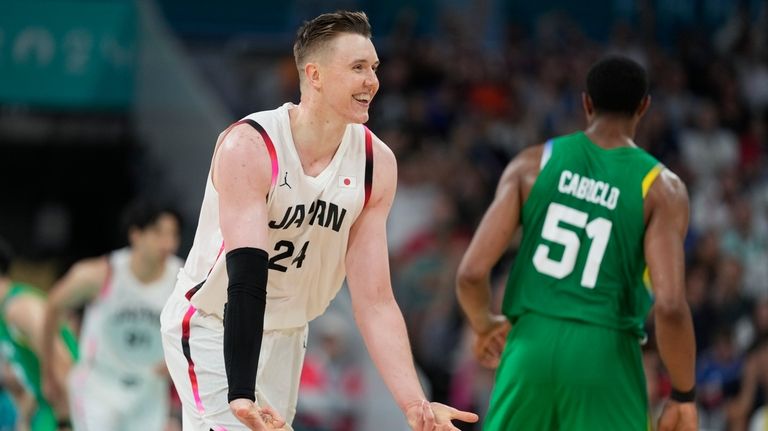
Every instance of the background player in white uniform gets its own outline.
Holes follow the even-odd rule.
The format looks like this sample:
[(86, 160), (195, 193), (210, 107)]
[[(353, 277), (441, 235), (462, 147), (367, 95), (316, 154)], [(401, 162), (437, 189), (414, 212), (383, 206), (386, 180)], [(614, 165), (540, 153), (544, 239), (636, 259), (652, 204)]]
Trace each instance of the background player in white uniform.
[[(172, 289), (182, 261), (174, 255), (179, 245), (179, 217), (174, 211), (139, 202), (126, 213), (130, 246), (100, 257), (77, 262), (51, 291), (44, 325), (45, 348), (50, 349), (57, 323), (65, 312), (87, 304), (80, 334), (80, 359), (70, 374), (68, 389), (72, 422), (75, 430), (151, 431), (164, 429), (169, 415), (169, 389), (166, 369), (163, 363), (159, 314)], [(47, 380), (45, 385), (53, 397), (64, 396), (64, 389)]]
[(294, 51), (301, 82), (301, 104), (286, 104), (276, 110), (254, 113), (221, 134), (215, 149), (195, 241), (176, 288), (162, 314), (163, 343), (170, 372), (182, 400), (184, 429), (197, 431), (289, 428), (294, 414), (308, 321), (322, 313), (347, 276), (357, 324), (376, 365), (411, 426), (417, 430), (456, 430), (450, 419), (476, 421), (478, 416), (436, 403), (429, 403), (417, 379), (405, 326), (391, 289), (385, 223), (396, 188), (396, 161), (390, 150), (361, 125), (368, 120), (368, 107), (378, 88), (378, 58), (370, 39), (370, 27), (364, 13), (340, 12), (318, 16), (298, 30)]

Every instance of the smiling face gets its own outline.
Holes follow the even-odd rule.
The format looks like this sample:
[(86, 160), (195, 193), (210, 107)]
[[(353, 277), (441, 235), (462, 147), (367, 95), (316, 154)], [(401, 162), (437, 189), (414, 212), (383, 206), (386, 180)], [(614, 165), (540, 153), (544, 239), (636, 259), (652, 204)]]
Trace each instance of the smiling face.
[(370, 39), (362, 35), (351, 33), (341, 33), (328, 42), (326, 47), (317, 53), (316, 62), (307, 63), (305, 70), (309, 83), (318, 94), (324, 104), (345, 121), (349, 123), (365, 123), (369, 118), (368, 109), (372, 100), (379, 88), (379, 83), (376, 73), (379, 64), (379, 60), (374, 47)]

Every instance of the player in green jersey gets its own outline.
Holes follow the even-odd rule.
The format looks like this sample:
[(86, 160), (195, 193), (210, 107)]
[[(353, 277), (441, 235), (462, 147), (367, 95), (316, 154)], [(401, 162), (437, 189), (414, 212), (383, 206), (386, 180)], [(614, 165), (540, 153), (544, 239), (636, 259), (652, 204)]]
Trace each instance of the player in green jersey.
[[(521, 152), (504, 171), (493, 202), (479, 226), (458, 270), (457, 293), (462, 307), (479, 339), (474, 350), (482, 364), (499, 367), (484, 430), (493, 431), (603, 430), (644, 431), (651, 427), (641, 356), (644, 318), (653, 303), (658, 350), (671, 378), (673, 393), (659, 420), (659, 430), (696, 430), (697, 415), (694, 397), (695, 346), (691, 318), (684, 291), (684, 240), (688, 222), (688, 196), (682, 181), (632, 142), (637, 125), (650, 104), (646, 71), (638, 64), (624, 57), (607, 57), (592, 66), (587, 78), (587, 91), (582, 97), (588, 125), (587, 130), (554, 139)], [(524, 234), (505, 292), (501, 316), (491, 313), (489, 274), (512, 240), (520, 225)]]
[[(18, 420), (32, 431), (51, 431), (59, 429), (68, 429), (68, 407), (65, 400), (47, 400), (44, 395), (41, 380), (40, 356), (42, 339), (41, 334), (45, 309), (45, 299), (42, 292), (30, 286), (12, 281), (7, 274), (11, 259), (10, 247), (0, 238), (0, 353), (9, 364), (14, 377), (20, 382), (24, 392), (22, 396), (17, 396)], [(76, 355), (76, 342), (74, 334), (68, 328), (62, 328), (54, 355), (50, 360), (58, 378), (64, 380), (68, 370)]]

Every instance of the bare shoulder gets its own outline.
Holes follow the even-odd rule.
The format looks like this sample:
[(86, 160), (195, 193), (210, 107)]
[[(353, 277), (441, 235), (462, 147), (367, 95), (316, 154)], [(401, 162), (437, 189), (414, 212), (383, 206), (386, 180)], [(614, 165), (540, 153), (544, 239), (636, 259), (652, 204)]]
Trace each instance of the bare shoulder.
[(103, 281), (107, 277), (109, 270), (109, 262), (107, 256), (97, 256), (99, 257), (86, 258), (75, 263), (70, 269), (69, 273), (76, 276), (80, 279), (93, 281), (99, 283)]
[(509, 162), (503, 173), (499, 183), (500, 186), (513, 183), (522, 184), (530, 183), (531, 187), (538, 175), (541, 165), (541, 160), (544, 148), (544, 144), (538, 144), (529, 147), (523, 150)]
[[(245, 176), (253, 179), (262, 177), (267, 179), (271, 178), (271, 158), (265, 142), (261, 134), (248, 124), (237, 124), (221, 133), (215, 152), (213, 164), (212, 176), (215, 185), (222, 181), (222, 177), (231, 176), (238, 177)], [(227, 175), (223, 175), (226, 171)]]
[(230, 149), (230, 150), (248, 146), (255, 146), (259, 144), (263, 145), (264, 140), (261, 134), (249, 124), (244, 123), (236, 124), (221, 132), (219, 136), (220, 145), (221, 149)]
[(687, 189), (684, 183), (675, 173), (668, 169), (662, 168), (661, 172), (648, 191), (647, 201), (651, 206), (651, 210), (661, 207), (671, 207), (675, 209), (687, 208), (688, 202), (688, 194)]
[(6, 319), (12, 324), (16, 325), (23, 321), (26, 317), (33, 315), (39, 317), (45, 308), (45, 302), (42, 296), (35, 294), (23, 294), (15, 296), (12, 300), (8, 302), (5, 309)]

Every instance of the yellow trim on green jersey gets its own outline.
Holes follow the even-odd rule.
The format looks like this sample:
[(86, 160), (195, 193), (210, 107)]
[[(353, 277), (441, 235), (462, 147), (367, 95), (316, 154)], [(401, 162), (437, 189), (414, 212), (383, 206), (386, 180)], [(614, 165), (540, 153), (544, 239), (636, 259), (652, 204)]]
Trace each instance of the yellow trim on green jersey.
[(663, 167), (660, 163), (650, 170), (642, 180), (642, 195), (643, 199), (645, 199), (650, 188), (653, 183), (660, 173)]

